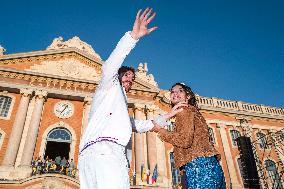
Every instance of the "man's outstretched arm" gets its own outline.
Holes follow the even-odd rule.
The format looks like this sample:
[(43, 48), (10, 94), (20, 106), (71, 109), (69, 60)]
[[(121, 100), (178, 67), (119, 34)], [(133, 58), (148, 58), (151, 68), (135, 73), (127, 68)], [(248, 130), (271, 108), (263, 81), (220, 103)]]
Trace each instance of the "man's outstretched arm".
[(123, 62), (126, 57), (135, 46), (135, 45), (139, 39), (149, 34), (158, 28), (156, 26), (149, 28), (148, 29), (148, 24), (153, 20), (156, 14), (157, 13), (152, 13), (152, 9), (146, 8), (143, 12), (143, 14), (141, 8), (138, 12), (136, 16), (135, 22), (134, 22), (132, 31), (125, 34), (118, 43), (116, 47), (108, 58), (103, 65), (101, 85), (105, 85), (113, 79), (116, 75)]

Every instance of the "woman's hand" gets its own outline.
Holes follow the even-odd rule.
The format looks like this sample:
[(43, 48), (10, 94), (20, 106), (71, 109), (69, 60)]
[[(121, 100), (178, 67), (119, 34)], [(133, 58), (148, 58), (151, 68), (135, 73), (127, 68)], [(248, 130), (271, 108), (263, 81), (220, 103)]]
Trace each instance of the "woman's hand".
[(154, 127), (149, 131), (153, 132), (157, 132), (155, 133), (159, 132), (159, 130), (163, 127), (161, 127), (153, 121)]
[(156, 14), (157, 13), (152, 13), (152, 9), (146, 8), (141, 15), (142, 10), (140, 9), (137, 14), (136, 17), (131, 34), (132, 37), (137, 40), (142, 37), (149, 34), (153, 31), (157, 29), (157, 26), (155, 26), (151, 28), (148, 29), (147, 27), (149, 23), (153, 20)]
[(180, 102), (178, 103), (173, 107), (169, 113), (165, 114), (165, 119), (167, 119), (167, 120), (173, 117), (178, 113), (184, 110), (183, 109), (182, 107), (188, 107), (188, 104), (185, 102)]

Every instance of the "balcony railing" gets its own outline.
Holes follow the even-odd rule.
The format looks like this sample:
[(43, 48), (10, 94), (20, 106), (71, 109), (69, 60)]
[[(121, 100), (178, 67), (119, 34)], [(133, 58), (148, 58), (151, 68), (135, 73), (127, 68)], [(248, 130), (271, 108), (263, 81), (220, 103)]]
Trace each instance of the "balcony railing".
[(254, 113), (262, 115), (279, 116), (284, 119), (284, 112), (283, 108), (277, 108), (268, 106), (253, 104), (243, 102), (239, 101), (234, 101), (226, 100), (215, 98), (204, 97), (200, 96), (196, 96), (198, 104), (201, 109), (212, 108), (223, 110), (233, 111), (237, 111), (245, 113)]

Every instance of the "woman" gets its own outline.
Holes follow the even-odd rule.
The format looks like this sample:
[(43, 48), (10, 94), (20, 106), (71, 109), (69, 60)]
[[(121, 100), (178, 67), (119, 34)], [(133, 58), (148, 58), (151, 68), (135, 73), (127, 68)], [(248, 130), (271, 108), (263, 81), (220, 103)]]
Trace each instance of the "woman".
[[(182, 83), (176, 83), (171, 88), (171, 92), (170, 97), (173, 108), (169, 113), (163, 116), (164, 119), (169, 119), (174, 116), (176, 120), (174, 129), (172, 132), (156, 126), (153, 131), (157, 132), (159, 137), (162, 141), (170, 143), (174, 146), (174, 153), (175, 167), (185, 170), (188, 188), (192, 189), (203, 188), (217, 189), (222, 188), (226, 189), (224, 175), (222, 169), (217, 159), (218, 153), (209, 139), (208, 127), (205, 120), (198, 110), (195, 96), (190, 87), (189, 87)], [(186, 102), (187, 107), (183, 107)]]

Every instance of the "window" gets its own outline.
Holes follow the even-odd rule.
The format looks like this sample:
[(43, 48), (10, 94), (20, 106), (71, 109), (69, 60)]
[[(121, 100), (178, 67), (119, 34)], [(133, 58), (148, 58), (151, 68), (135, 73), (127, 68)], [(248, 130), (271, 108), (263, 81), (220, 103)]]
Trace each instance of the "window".
[(208, 132), (209, 130), (209, 137), (210, 141), (214, 144), (216, 143), (214, 135), (213, 129), (209, 127)]
[(174, 166), (174, 155), (171, 151), (170, 156), (170, 160), (171, 168), (172, 178), (173, 188), (176, 188), (179, 183), (181, 183), (181, 177), (179, 171), (179, 169), (176, 169)]
[(265, 134), (264, 134), (260, 132), (259, 132), (255, 135), (257, 135), (259, 146), (260, 144), (260, 148), (264, 149), (265, 147), (267, 150), (268, 147), (266, 139)]
[(275, 161), (270, 160), (266, 160), (265, 163), (266, 169), (271, 180), (272, 185), (272, 189), (283, 189), (283, 187), (281, 179), (277, 171), (277, 168), (274, 162)]
[(71, 142), (71, 134), (68, 130), (61, 128), (57, 128), (55, 129), (48, 134), (47, 140), (50, 141), (66, 142), (72, 143)]
[(0, 117), (8, 117), (8, 113), (12, 102), (12, 98), (7, 96), (0, 96)]
[(237, 142), (236, 139), (241, 136), (239, 131), (235, 130), (231, 130), (230, 132), (232, 140), (233, 146), (237, 146)]

